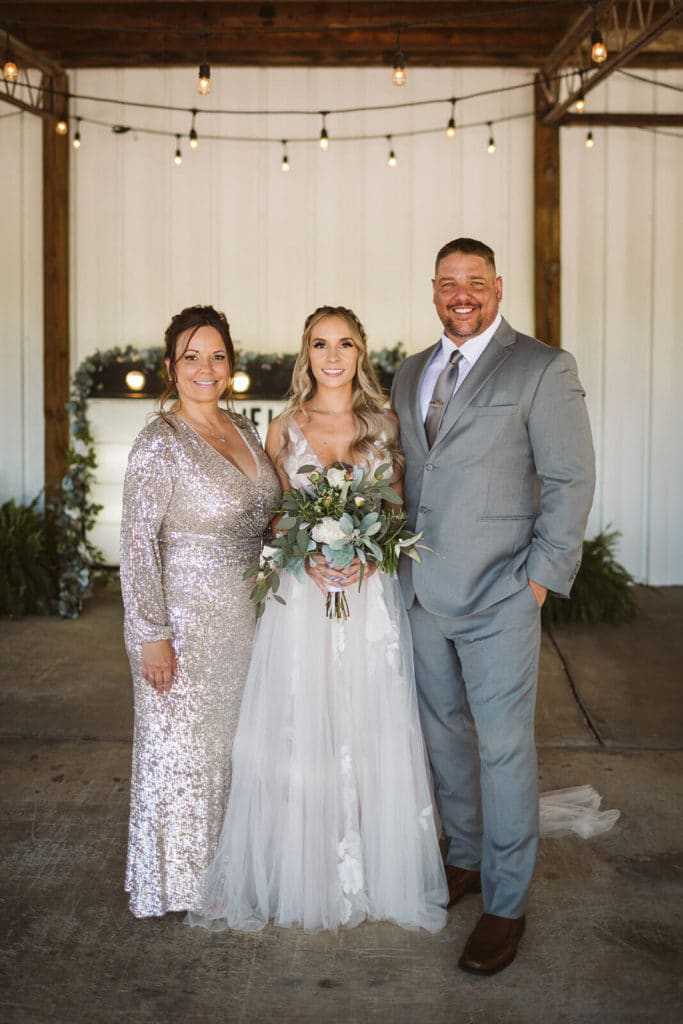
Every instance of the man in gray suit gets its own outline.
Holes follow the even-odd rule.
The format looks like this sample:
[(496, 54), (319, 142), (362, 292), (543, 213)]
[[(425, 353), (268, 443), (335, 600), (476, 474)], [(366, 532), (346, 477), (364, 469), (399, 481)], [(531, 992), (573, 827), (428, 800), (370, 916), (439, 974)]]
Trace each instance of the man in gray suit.
[(583, 536), (594, 489), (594, 456), (583, 392), (572, 355), (515, 331), (498, 313), (504, 284), (496, 273), (494, 252), (482, 242), (462, 237), (445, 245), (437, 255), (432, 297), (444, 331), (438, 344), (406, 360), (395, 377), (392, 398), (400, 423), (406, 466), (404, 488), (409, 527), (425, 533), (422, 565), (402, 558), (399, 573), (413, 632), (418, 697), (443, 831), (449, 843), (446, 860), (450, 907), (466, 893), (482, 891), (484, 911), (459, 960), (461, 968), (483, 974), (495, 973), (512, 962), (525, 927), (524, 908), (536, 857), (538, 834), (538, 795), (534, 718), (540, 638), (540, 608), (548, 591), (567, 598), (580, 564)]

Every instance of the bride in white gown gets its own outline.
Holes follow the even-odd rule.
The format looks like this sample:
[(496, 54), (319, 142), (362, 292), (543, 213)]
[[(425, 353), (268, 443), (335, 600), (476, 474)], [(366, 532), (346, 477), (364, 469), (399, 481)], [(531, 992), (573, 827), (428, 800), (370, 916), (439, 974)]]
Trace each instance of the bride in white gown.
[[(397, 577), (375, 572), (359, 584), (358, 566), (339, 571), (325, 567), (322, 558), (303, 583), (285, 574), (279, 593), (286, 605), (269, 600), (259, 622), (232, 755), (232, 790), (216, 855), (209, 869), (188, 922), (213, 930), (261, 930), (271, 919), (277, 925), (332, 930), (367, 920), (389, 920), (407, 928), (439, 929), (445, 925), (448, 896), (416, 699), (410, 629)], [(335, 462), (363, 464), (371, 471), (387, 461), (394, 465), (393, 487), (400, 493), (402, 464), (395, 419), (384, 407), (383, 397), (369, 363), (364, 329), (353, 312), (342, 307), (321, 307), (308, 318), (292, 382), (292, 399), (270, 428), (266, 448), (286, 487), (304, 487), (308, 480), (297, 471), (304, 465), (325, 467)], [(588, 786), (545, 794), (541, 799), (541, 831), (552, 836), (575, 832), (585, 837), (610, 828), (619, 812), (598, 812), (599, 796)], [(347, 621), (326, 618), (324, 595), (332, 584), (345, 585), (350, 614)]]
[[(189, 922), (213, 929), (260, 930), (268, 921), (312, 930), (354, 925), (363, 919), (389, 920), (407, 928), (439, 929), (445, 924), (447, 893), (416, 700), (409, 626), (397, 578), (378, 572), (366, 577), (359, 589), (359, 566), (337, 572), (321, 564), (302, 583), (286, 574), (279, 592), (286, 606), (269, 600), (258, 627), (234, 746), (232, 792), (218, 849)], [(272, 424), (266, 447), (286, 486), (302, 487), (308, 481), (297, 472), (302, 465), (326, 466), (338, 461), (365, 465), (371, 471), (387, 461), (395, 466), (393, 486), (400, 490), (402, 465), (395, 420), (384, 408), (383, 397), (368, 360), (365, 333), (354, 313), (341, 307), (322, 307), (308, 318), (292, 384), (293, 396), (284, 413)], [(345, 585), (350, 612), (347, 622), (326, 618), (322, 593), (332, 584)]]

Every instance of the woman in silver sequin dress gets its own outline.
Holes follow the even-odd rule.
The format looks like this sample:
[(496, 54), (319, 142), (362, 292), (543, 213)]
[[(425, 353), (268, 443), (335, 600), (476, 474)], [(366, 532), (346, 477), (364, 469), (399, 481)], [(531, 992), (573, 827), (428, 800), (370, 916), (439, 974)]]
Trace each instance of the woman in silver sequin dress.
[[(396, 576), (368, 572), (359, 590), (357, 564), (340, 572), (318, 564), (303, 582), (284, 574), (279, 592), (286, 600), (285, 606), (269, 600), (259, 624), (234, 747), (234, 782), (218, 850), (189, 921), (210, 929), (258, 930), (270, 920), (311, 930), (353, 926), (363, 920), (390, 920), (408, 928), (440, 929), (445, 923), (447, 895), (417, 707), (409, 626)], [(400, 489), (402, 464), (395, 418), (384, 410), (384, 400), (369, 363), (364, 329), (350, 309), (322, 307), (308, 318), (292, 384), (293, 398), (281, 416), (273, 421), (266, 446), (286, 486), (305, 487), (309, 481), (299, 467), (326, 466), (339, 461), (364, 465), (371, 473), (383, 463), (394, 462), (394, 486)], [(325, 618), (325, 597), (328, 581), (346, 586), (350, 613), (348, 622)]]
[(255, 618), (244, 570), (258, 555), (271, 510), (280, 495), (280, 482), (260, 444), (255, 428), (245, 417), (219, 409), (218, 400), (229, 391), (235, 355), (226, 318), (211, 307), (190, 307), (174, 317), (166, 333), (165, 365), (169, 384), (165, 397), (176, 396), (171, 412), (161, 414), (140, 432), (131, 451), (125, 480), (121, 540), (121, 579), (125, 613), (125, 640), (134, 682), (135, 708), (129, 839), (126, 885), (132, 913), (139, 918), (188, 909), (196, 898), (198, 882), (215, 852), (228, 797), (231, 749), (250, 657)]

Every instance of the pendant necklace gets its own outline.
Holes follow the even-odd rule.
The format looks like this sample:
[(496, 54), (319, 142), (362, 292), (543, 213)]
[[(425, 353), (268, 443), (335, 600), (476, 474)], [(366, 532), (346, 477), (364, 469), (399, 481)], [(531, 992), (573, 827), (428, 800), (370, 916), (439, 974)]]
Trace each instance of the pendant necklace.
[(221, 443), (225, 444), (227, 441), (227, 436), (217, 434), (208, 427), (199, 424), (185, 414), (186, 418), (195, 428), (202, 432), (207, 433), (213, 438)]

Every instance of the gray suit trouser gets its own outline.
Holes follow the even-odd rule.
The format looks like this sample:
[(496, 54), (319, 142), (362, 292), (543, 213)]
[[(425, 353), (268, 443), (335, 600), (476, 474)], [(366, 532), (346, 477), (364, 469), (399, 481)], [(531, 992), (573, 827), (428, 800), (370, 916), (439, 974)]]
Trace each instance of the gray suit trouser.
[(534, 723), (540, 641), (540, 611), (529, 586), (487, 609), (459, 618), (445, 618), (426, 611), (417, 600), (409, 610), (415, 654), (415, 670), (422, 724), (434, 777), (435, 793), (444, 834), (449, 841), (446, 863), (469, 869), (481, 868), (484, 911), (509, 918), (521, 917), (534, 868), (538, 842), (538, 787)]

